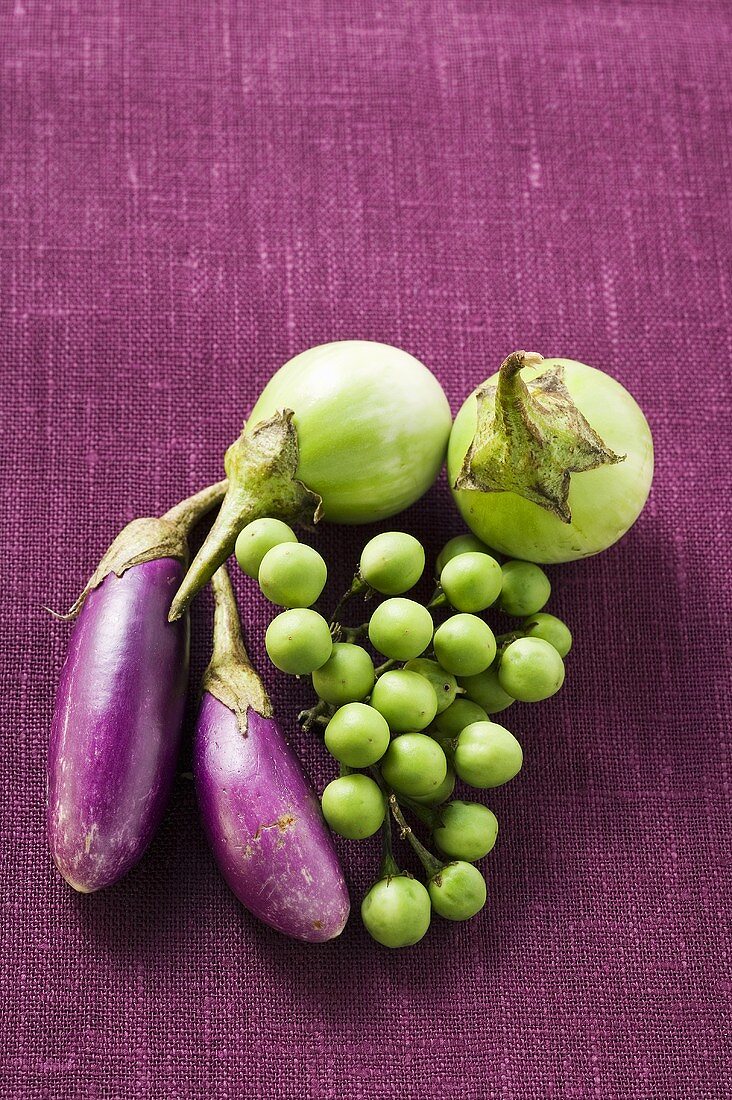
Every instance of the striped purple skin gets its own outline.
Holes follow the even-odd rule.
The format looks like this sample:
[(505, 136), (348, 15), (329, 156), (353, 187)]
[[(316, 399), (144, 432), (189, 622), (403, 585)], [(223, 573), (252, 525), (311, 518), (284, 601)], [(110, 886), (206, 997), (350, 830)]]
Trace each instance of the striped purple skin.
[(48, 837), (54, 860), (62, 876), (79, 892), (91, 892), (115, 883), (139, 861), (162, 818), (175, 776), (187, 686), (189, 654), (188, 616), (172, 624), (166, 621), (170, 604), (184, 573), (182, 562), (164, 557), (129, 568), (120, 578), (111, 573), (89, 594), (75, 624), (56, 699), (48, 759)]
[(321, 814), (317, 797), (303, 774), (299, 761), (286, 742), (277, 722), (248, 709), (246, 735), (241, 732), (235, 714), (221, 701), (205, 691), (196, 729), (194, 748), (194, 776), (204, 828), (222, 874), (235, 895), (256, 917), (288, 936), (307, 942), (323, 942), (341, 934), (349, 915), (349, 896), (332, 840)]

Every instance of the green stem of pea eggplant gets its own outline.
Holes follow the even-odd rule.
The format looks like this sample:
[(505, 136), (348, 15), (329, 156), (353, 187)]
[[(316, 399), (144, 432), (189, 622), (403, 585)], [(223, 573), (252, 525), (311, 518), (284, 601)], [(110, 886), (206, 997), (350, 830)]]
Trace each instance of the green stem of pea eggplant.
[(349, 588), (343, 595), (338, 602), (331, 616), (330, 622), (331, 630), (334, 634), (334, 639), (337, 640), (341, 632), (350, 628), (343, 628), (339, 621), (342, 610), (351, 599), (357, 595), (363, 594), (365, 598), (369, 598), (373, 591), (369, 585), (363, 579), (357, 570)]
[(394, 858), (393, 853), (391, 821), (390, 816), (387, 811), (382, 824), (382, 856), (380, 872), (380, 878), (388, 878), (400, 875), (402, 873)]
[(507, 647), (517, 640), (526, 637), (526, 631), (515, 630), (499, 635), (495, 638), (497, 650), (497, 655), (495, 659), (499, 661)]
[(356, 643), (359, 639), (364, 638), (368, 635), (368, 623), (363, 623), (356, 627), (347, 627), (335, 622), (331, 622), (331, 632), (335, 640), (344, 640), (349, 643)]
[(410, 812), (414, 816), (431, 831), (440, 823), (440, 818), (439, 811), (419, 803), (405, 796), (401, 796), (401, 805), (405, 806)]
[(438, 584), (426, 606), (427, 610), (432, 611), (447, 606), (448, 602), (447, 598), (441, 586)]
[(394, 818), (400, 827), (400, 836), (409, 842), (423, 866), (429, 879), (440, 873), (445, 864), (434, 856), (418, 839), (404, 817), (394, 792), (391, 791), (388, 796), (388, 805)]
[(334, 712), (334, 708), (329, 704), (320, 698), (312, 707), (305, 709), (298, 714), (298, 720), (304, 731), (309, 731), (314, 724), (327, 725)]
[(393, 877), (395, 875), (406, 875), (407, 871), (402, 871), (394, 858), (392, 838), (392, 822), (389, 810), (389, 799), (390, 791), (385, 782), (378, 763), (374, 763), (369, 770), (374, 781), (383, 795), (386, 806), (386, 810), (381, 828), (382, 857), (381, 864), (381, 879)]

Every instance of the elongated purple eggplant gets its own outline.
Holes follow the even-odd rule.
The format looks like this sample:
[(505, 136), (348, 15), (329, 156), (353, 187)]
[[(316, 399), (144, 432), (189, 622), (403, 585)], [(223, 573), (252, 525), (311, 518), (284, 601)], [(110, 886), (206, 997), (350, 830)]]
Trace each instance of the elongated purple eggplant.
[(225, 482), (202, 491), (159, 518), (135, 519), (117, 536), (73, 608), (62, 619), (77, 618), (59, 685), (49, 747), (47, 828), (51, 852), (60, 874), (79, 892), (92, 892), (116, 882), (140, 859), (162, 817), (175, 775), (188, 676), (189, 622), (167, 622), (170, 603), (187, 565), (187, 535), (201, 516), (223, 498)]
[(297, 756), (288, 745), (275, 718), (265, 688), (250, 663), (242, 639), (234, 594), (224, 565), (214, 575), (212, 582), (215, 599), (214, 640), (213, 656), (204, 677), (203, 698), (194, 741), (194, 777), (204, 828), (221, 872), (234, 894), (255, 916), (284, 934), (299, 940), (319, 943), (340, 935), (350, 914), (348, 893), (333, 842), (321, 814), (317, 796), (306, 779)]

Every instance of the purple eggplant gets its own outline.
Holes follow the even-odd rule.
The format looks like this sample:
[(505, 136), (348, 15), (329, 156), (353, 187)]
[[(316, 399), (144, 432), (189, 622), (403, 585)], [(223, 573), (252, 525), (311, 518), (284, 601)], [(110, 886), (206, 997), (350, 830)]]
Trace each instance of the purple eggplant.
[(185, 620), (168, 623), (169, 606), (187, 565), (187, 535), (201, 516), (223, 498), (224, 482), (197, 494), (159, 518), (133, 520), (117, 537), (66, 618), (77, 618), (59, 685), (49, 747), (47, 828), (52, 855), (60, 873), (77, 891), (88, 893), (115, 883), (139, 861), (162, 818), (175, 775), (188, 677), (189, 623)]
[(349, 915), (349, 896), (332, 839), (322, 816), (317, 796), (305, 777), (298, 758), (287, 743), (275, 718), (264, 686), (249, 661), (243, 644), (235, 598), (225, 566), (213, 576), (215, 604), (213, 656), (204, 677), (202, 702), (194, 740), (194, 775), (203, 825), (220, 870), (232, 891), (250, 912), (275, 929), (298, 940), (322, 943), (341, 934)]

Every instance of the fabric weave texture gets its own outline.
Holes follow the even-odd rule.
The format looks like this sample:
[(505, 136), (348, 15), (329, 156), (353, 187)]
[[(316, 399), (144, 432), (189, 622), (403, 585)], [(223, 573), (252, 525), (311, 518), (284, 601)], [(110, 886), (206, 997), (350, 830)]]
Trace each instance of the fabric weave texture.
[[(378, 0), (211, 0), (7, 0), (0, 11), (0, 350), (3, 525), (0, 798), (0, 1095), (16, 1098), (334, 1100), (452, 1097), (722, 1100), (730, 1095), (731, 637), (730, 490), (730, 5), (723, 0)], [(222, 474), (222, 457), (267, 378), (287, 358), (311, 345), (341, 338), (376, 339), (406, 348), (438, 374), (453, 410), (516, 347), (575, 358), (605, 369), (629, 388), (649, 416), (657, 448), (657, 478), (643, 518), (621, 543), (596, 559), (552, 569), (552, 610), (568, 620), (576, 637), (564, 691), (549, 703), (513, 708), (504, 718), (526, 749), (523, 775), (487, 799), (502, 823), (498, 847), (485, 863), (490, 895), (486, 913), (462, 926), (437, 921), (419, 947), (390, 954), (367, 939), (356, 913), (337, 943), (304, 948), (255, 923), (228, 892), (204, 843), (188, 771), (198, 683), (209, 652), (211, 602), (207, 592), (193, 605), (193, 663), (181, 773), (163, 827), (140, 866), (113, 890), (76, 897), (54, 873), (44, 838), (45, 758), (53, 698), (70, 632), (41, 609), (68, 606), (117, 530), (134, 515), (157, 514)], [(274, 672), (262, 653), (269, 610), (253, 584), (236, 576), (248, 641), (285, 725), (319, 787), (333, 774), (321, 746), (295, 727), (308, 687)], [(430, 555), (462, 528), (443, 480), (399, 521), (424, 540)], [(321, 528), (312, 537), (331, 565), (329, 599), (340, 595), (366, 538), (389, 523), (368, 529)], [(340, 843), (356, 908), (378, 865), (377, 842)]]

